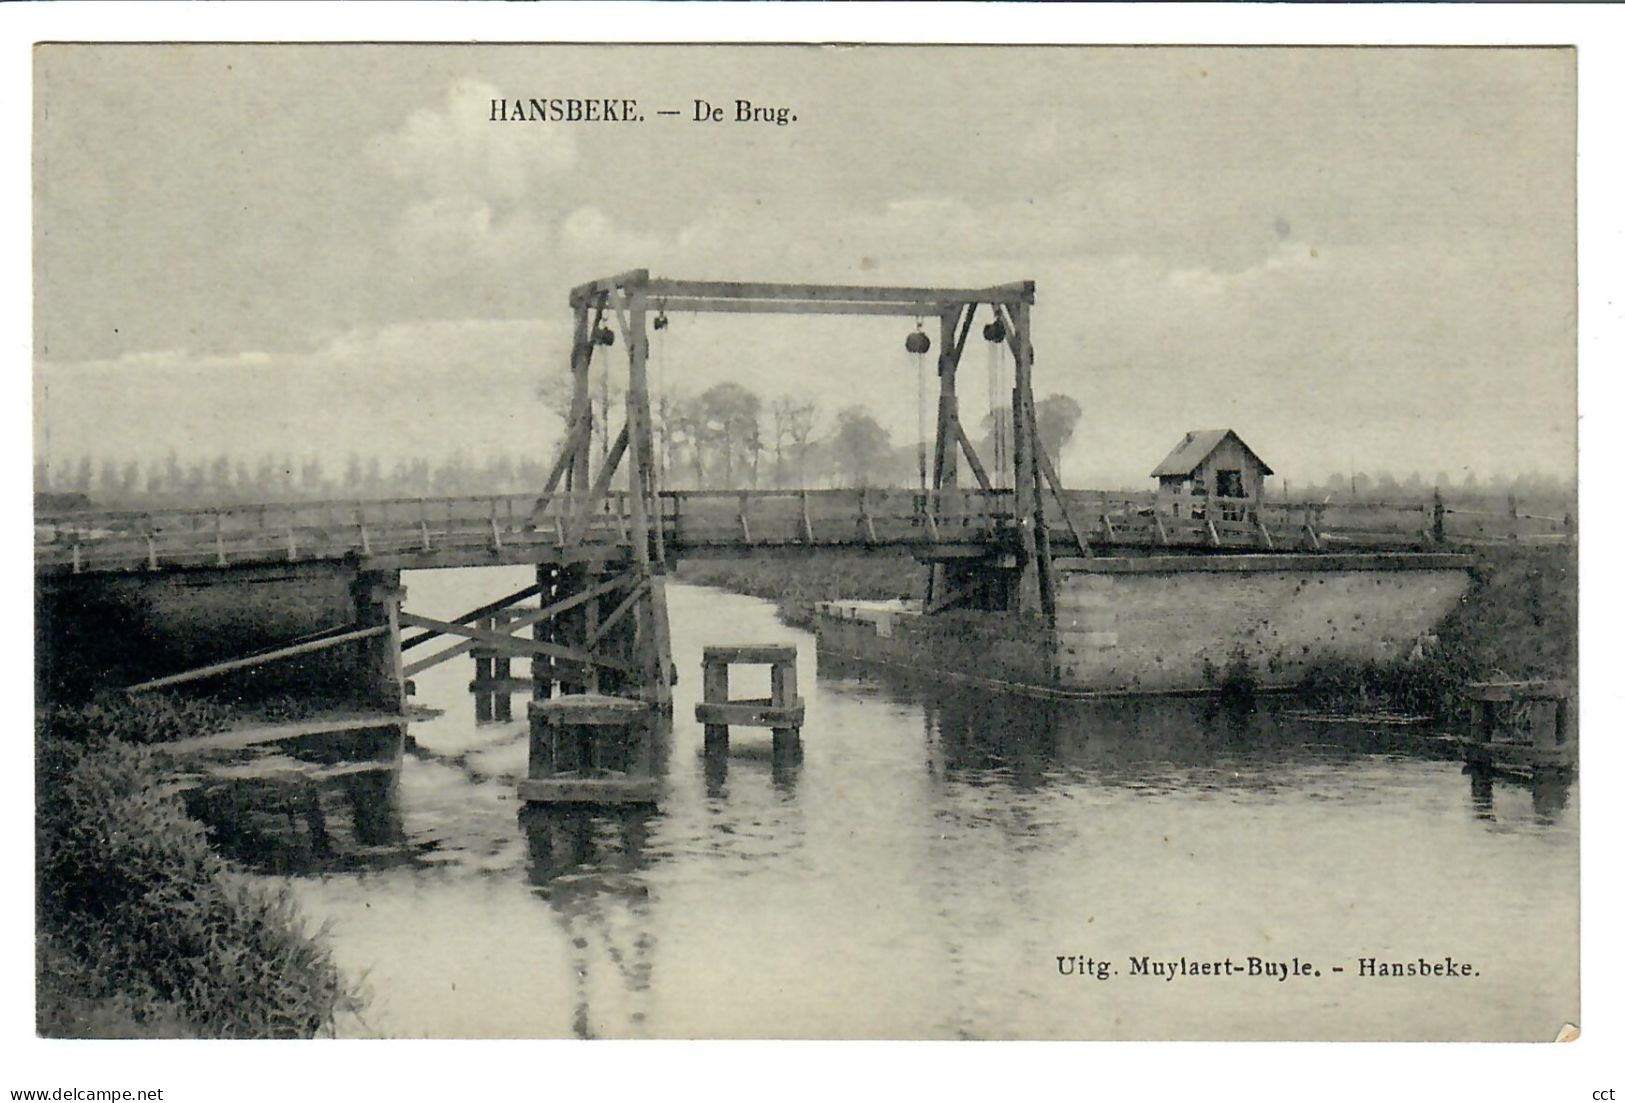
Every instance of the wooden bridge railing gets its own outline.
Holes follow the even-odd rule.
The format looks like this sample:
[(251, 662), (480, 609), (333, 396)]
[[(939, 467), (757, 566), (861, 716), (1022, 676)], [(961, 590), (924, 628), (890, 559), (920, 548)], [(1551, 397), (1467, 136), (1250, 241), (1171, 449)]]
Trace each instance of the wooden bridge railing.
[[(603, 547), (628, 545), (629, 507), (625, 492), (611, 492), (583, 520), (566, 493), (539, 499), (533, 494), (313, 502), (213, 507), (83, 511), (40, 516), (36, 522), (36, 569), (85, 572), (378, 556), (433, 556), (446, 565), (527, 561), (569, 544)], [(1058, 554), (1077, 553), (1082, 545), (1208, 546), (1306, 549), (1433, 545), (1515, 542), (1560, 542), (1574, 537), (1569, 518), (1453, 508), (1434, 502), (1290, 502), (1078, 490), (1049, 491), (1043, 500), (1052, 543)], [(734, 553), (755, 548), (958, 548), (1003, 544), (1013, 528), (1014, 503), (1011, 491), (952, 490), (936, 492), (880, 488), (823, 490), (673, 491), (658, 495), (658, 538), (670, 553)]]
[[(570, 495), (513, 495), (312, 502), (199, 508), (74, 512), (36, 519), (36, 567), (45, 570), (88, 572), (362, 557), (431, 555), (464, 563), (525, 560), (568, 545), (628, 546), (630, 513), (625, 492), (612, 492), (581, 518)], [(669, 549), (695, 551), (801, 546), (860, 547), (987, 542), (1011, 521), (1009, 492), (944, 492), (940, 494), (879, 490), (669, 492), (659, 495), (659, 535)]]

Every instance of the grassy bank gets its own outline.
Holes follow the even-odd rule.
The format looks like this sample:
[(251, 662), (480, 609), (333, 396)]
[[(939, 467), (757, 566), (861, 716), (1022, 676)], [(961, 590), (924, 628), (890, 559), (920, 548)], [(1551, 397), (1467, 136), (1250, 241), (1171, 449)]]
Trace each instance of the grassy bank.
[(1466, 682), (1501, 678), (1574, 680), (1578, 671), (1578, 598), (1576, 550), (1571, 547), (1499, 547), (1482, 549), (1476, 554), (1472, 584), (1458, 607), (1445, 620), (1418, 660), (1406, 656), (1387, 663), (1326, 663), (1312, 671), (1301, 692), (1316, 705), (1351, 710), (1384, 708), (1457, 720), (1467, 711), (1461, 692)]
[(745, 559), (688, 560), (681, 563), (677, 576), (683, 581), (718, 587), (778, 602), (781, 619), (792, 626), (806, 628), (812, 625), (814, 605), (820, 601), (840, 599), (868, 599), (921, 598), (925, 580), (924, 568), (908, 555), (831, 555), (790, 560)]
[[(1301, 691), (1316, 706), (1350, 711), (1393, 710), (1454, 718), (1462, 711), (1461, 690), (1465, 682), (1501, 676), (1520, 678), (1573, 678), (1577, 675), (1577, 558), (1573, 547), (1500, 547), (1482, 549), (1476, 554), (1472, 587), (1416, 660), (1408, 655), (1389, 663), (1327, 662), (1312, 670)], [(778, 601), (781, 617), (792, 626), (810, 627), (814, 602), (839, 598), (874, 599), (921, 596), (925, 572), (911, 557), (901, 556), (831, 556), (805, 560), (720, 560), (684, 562), (678, 575), (683, 579)]]
[(36, 845), (37, 1027), (44, 1036), (153, 1037), (311, 1037), (330, 1029), (336, 1014), (356, 1001), (334, 964), (322, 933), (311, 933), (289, 893), (248, 877), (210, 849), (203, 826), (186, 815), (176, 795), (162, 795), (152, 753), (144, 744), (210, 731), (215, 716), (209, 709), (153, 700), (124, 710), (107, 703), (44, 715), (36, 725)]

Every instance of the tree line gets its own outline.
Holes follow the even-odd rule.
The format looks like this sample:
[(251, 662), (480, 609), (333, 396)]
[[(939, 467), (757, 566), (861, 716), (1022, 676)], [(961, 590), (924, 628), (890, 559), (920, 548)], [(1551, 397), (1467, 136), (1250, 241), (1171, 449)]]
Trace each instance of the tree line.
[[(651, 396), (651, 426), (660, 488), (669, 490), (919, 486), (934, 462), (933, 441), (897, 440), (866, 406), (852, 405), (828, 411), (803, 395), (764, 396), (744, 384), (725, 381), (693, 394), (667, 389)], [(353, 453), (332, 467), (320, 457), (289, 452), (183, 458), (172, 450), (165, 457), (145, 460), (81, 456), (34, 465), (34, 488), (43, 509), (106, 508), (334, 499), (365, 499), (520, 494), (541, 488), (552, 468), (553, 454), (458, 451), (436, 460), (420, 457), (390, 460)], [(1265, 493), (1278, 500), (1415, 502), (1431, 498), (1436, 488), (1449, 502), (1573, 501), (1574, 480), (1533, 474), (1453, 477), (1443, 470), (1432, 476), (1358, 471), (1321, 481), (1272, 478)], [(1010, 411), (1006, 406), (965, 427), (976, 451), (997, 485), (1010, 485)], [(1058, 456), (1071, 439), (1083, 411), (1070, 396), (1052, 394), (1035, 402), (1038, 434), (1051, 458)], [(624, 417), (624, 393), (599, 377), (592, 391), (595, 454), (601, 458)], [(567, 418), (571, 390), (567, 374), (545, 379), (537, 397), (561, 419)], [(961, 462), (961, 485), (971, 482)], [(1143, 492), (1146, 483), (1120, 489)]]
[[(651, 416), (656, 465), (662, 490), (915, 486), (933, 462), (931, 441), (897, 441), (866, 407), (854, 405), (827, 412), (817, 403), (800, 396), (764, 397), (745, 385), (725, 381), (693, 395), (667, 391), (651, 396)], [(267, 502), (326, 499), (363, 499), (518, 494), (541, 488), (551, 470), (553, 455), (457, 452), (433, 462), (426, 458), (386, 460), (353, 453), (340, 465), (330, 466), (317, 456), (265, 453), (253, 456), (182, 457), (173, 450), (159, 460), (78, 457), (56, 462), (34, 461), (34, 489), (46, 509)], [(1040, 437), (1055, 456), (1072, 436), (1082, 410), (1068, 396), (1052, 395), (1035, 403)], [(603, 384), (592, 392), (595, 455), (601, 459), (624, 416), (624, 393)], [(983, 419), (973, 443), (991, 471), (1007, 449), (1009, 412), (1007, 407)], [(552, 379), (542, 389), (543, 402), (562, 418), (568, 416), (568, 380)]]

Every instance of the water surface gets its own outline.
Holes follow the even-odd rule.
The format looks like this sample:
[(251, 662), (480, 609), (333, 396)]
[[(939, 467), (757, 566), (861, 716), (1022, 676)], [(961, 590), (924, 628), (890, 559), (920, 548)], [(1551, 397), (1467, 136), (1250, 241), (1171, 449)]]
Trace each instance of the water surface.
[[(411, 1036), (1102, 1038), (1550, 1038), (1576, 1013), (1578, 900), (1577, 798), (1563, 786), (1487, 782), (1402, 735), (1285, 720), (1276, 706), (1240, 716), (1203, 701), (1094, 704), (1042, 702), (819, 664), (811, 635), (782, 626), (764, 601), (676, 584), (669, 599), (679, 682), (672, 729), (658, 757), (667, 793), (656, 815), (522, 817), (514, 789), (527, 764), (523, 700), (513, 721), (477, 724), (467, 687), (473, 663), (458, 659), (417, 676), (417, 701), (446, 711), (413, 725), (399, 772), (330, 782), (297, 808), (261, 808), (251, 814), (292, 823), (298, 847), (258, 848), (263, 868), (289, 876), (310, 916), (329, 923), (340, 965), (365, 983), (371, 1002), (341, 1033)], [(801, 762), (773, 761), (769, 732), (736, 728), (726, 762), (706, 761), (694, 715), (701, 647), (711, 642), (794, 642), (808, 711)], [(524, 570), (410, 573), (408, 607), (429, 616), (451, 616), (526, 583)], [(1310, 961), (1323, 975), (1288, 979), (1130, 976), (1130, 958), (1246, 961)], [(1441, 960), (1448, 955), (1482, 972), (1466, 979), (1359, 979), (1357, 958)], [(1062, 974), (1056, 957), (1110, 961), (1110, 979)], [(766, 696), (766, 670), (734, 675), (736, 696)]]

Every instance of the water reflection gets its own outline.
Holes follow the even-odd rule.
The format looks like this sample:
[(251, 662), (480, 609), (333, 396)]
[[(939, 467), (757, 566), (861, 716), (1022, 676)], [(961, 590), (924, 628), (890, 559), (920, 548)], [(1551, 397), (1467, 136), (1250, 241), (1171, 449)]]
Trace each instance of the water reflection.
[(772, 787), (781, 796), (787, 799), (794, 796), (803, 758), (800, 740), (790, 741), (775, 738), (772, 745), (715, 743), (705, 746), (701, 752), (706, 796), (715, 800), (727, 797), (730, 760), (738, 761), (759, 771), (761, 765), (766, 763)]
[(637, 1031), (646, 1021), (656, 942), (648, 886), (644, 877), (650, 821), (655, 814), (646, 809), (622, 810), (531, 806), (520, 814), (520, 824), (528, 843), (527, 879), (554, 914), (570, 944), (574, 991), (573, 1031), (578, 1038), (598, 1037), (597, 1024), (605, 1013), (593, 1011), (593, 1000), (607, 982), (624, 1006), (624, 1022)]
[[(768, 731), (735, 728), (727, 755), (708, 755), (694, 712), (700, 678), (679, 682), (674, 720), (651, 745), (652, 769), (663, 779), (660, 810), (519, 809), (517, 787), (527, 770), (527, 723), (472, 723), (466, 668), (424, 671), (418, 699), (446, 711), (415, 721), (396, 771), (331, 778), (299, 795), (247, 786), (216, 810), (246, 836), (269, 820), (293, 836), (274, 868), (304, 877), (298, 891), (315, 919), (330, 919), (345, 968), (367, 973), (378, 995), (366, 1030), (397, 1035), (958, 1037), (1289, 1036), (1320, 1030), (1391, 1037), (1395, 989), (1284, 989), (1272, 1002), (1243, 991), (1055, 983), (1055, 954), (1248, 953), (1282, 938), (1282, 952), (1335, 960), (1351, 954), (1457, 953), (1497, 964), (1477, 990), (1436, 994), (1426, 1019), (1443, 1036), (1528, 1034), (1567, 1009), (1550, 979), (1569, 969), (1576, 877), (1576, 815), (1565, 780), (1464, 776), (1456, 751), (1425, 730), (1314, 722), (1273, 697), (1231, 710), (1210, 699), (1074, 702), (1009, 696), (836, 662), (753, 599), (673, 585), (674, 646), (679, 669), (698, 672), (707, 627), (726, 623), (731, 640), (796, 643), (807, 705), (801, 758), (774, 755)], [(425, 613), (448, 616), (490, 595), (449, 586)]]
[[(1234, 702), (1211, 696), (1077, 700), (994, 692), (963, 684), (946, 684), (916, 672), (849, 661), (820, 655), (821, 676), (853, 686), (877, 688), (886, 697), (919, 705), (923, 719), (923, 743), (929, 775), (941, 782), (1031, 791), (1048, 785), (1119, 787), (1146, 793), (1243, 791), (1261, 795), (1301, 786), (1330, 767), (1378, 758), (1459, 761), (1459, 746), (1430, 726), (1390, 726), (1326, 717), (1308, 719), (1295, 698), (1274, 696)], [(1529, 777), (1467, 766), (1469, 800), (1477, 818), (1494, 822), (1494, 785), (1515, 785), (1531, 792), (1537, 823), (1554, 823), (1567, 806), (1573, 772), (1541, 769)]]
[(1483, 762), (1469, 762), (1463, 766), (1463, 774), (1468, 777), (1475, 816), (1483, 822), (1496, 823), (1495, 795), (1497, 786), (1528, 790), (1536, 820), (1543, 825), (1554, 825), (1567, 809), (1574, 780), (1573, 770), (1556, 768), (1538, 768), (1525, 773), (1507, 772)]
[(181, 796), (189, 814), (205, 823), (212, 842), (219, 851), (256, 872), (288, 874), (383, 868), (410, 861), (399, 795), (400, 737), (392, 732), (375, 730), (305, 740), (292, 750), (252, 750), (236, 754), (231, 761), (207, 763)]

